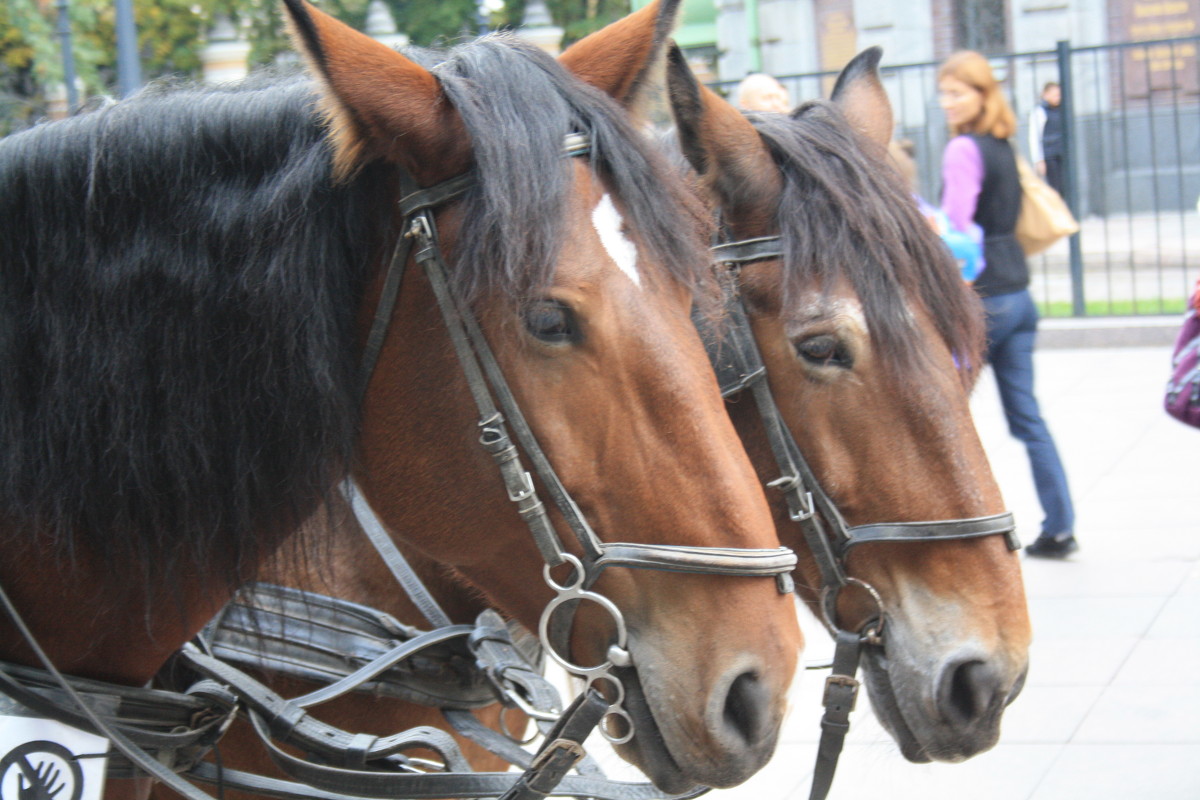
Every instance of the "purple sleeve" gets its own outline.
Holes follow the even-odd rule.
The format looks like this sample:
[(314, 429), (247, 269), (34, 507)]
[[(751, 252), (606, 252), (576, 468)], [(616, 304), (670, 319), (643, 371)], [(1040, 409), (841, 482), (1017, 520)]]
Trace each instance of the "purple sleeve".
[(967, 232), (972, 225), (982, 184), (984, 171), (981, 153), (973, 140), (966, 136), (957, 136), (948, 143), (943, 154), (942, 173), (943, 188), (941, 205), (952, 225), (961, 232)]

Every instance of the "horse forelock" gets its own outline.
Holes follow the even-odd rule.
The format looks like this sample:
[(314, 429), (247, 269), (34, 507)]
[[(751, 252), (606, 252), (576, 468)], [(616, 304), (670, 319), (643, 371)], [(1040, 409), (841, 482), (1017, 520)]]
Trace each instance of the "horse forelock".
[(660, 153), (633, 127), (626, 112), (608, 96), (576, 79), (545, 53), (509, 34), (493, 34), (445, 52), (409, 50), (406, 54), (433, 70), (471, 137), (477, 183), (464, 198), (463, 225), (451, 264), (457, 290), (469, 300), (498, 295), (521, 302), (541, 296), (551, 283), (563, 240), (567, 194), (573, 190), (570, 159), (563, 156), (562, 141), (568, 133), (581, 133), (591, 140), (590, 165), (624, 206), (624, 217), (649, 255), (672, 276), (694, 290), (704, 285), (709, 274), (704, 235), (710, 223), (699, 199), (665, 163)]
[(0, 141), (0, 360), (6, 376), (0, 383), (0, 513), (14, 524), (0, 534), (7, 541), (35, 530), (110, 561), (132, 558), (155, 572), (166, 563), (236, 574), (251, 558), (259, 531), (291, 525), (310, 510), (351, 455), (355, 437), (355, 317), (367, 270), (387, 224), (381, 173), (368, 169), (346, 186), (331, 185), (328, 145), (313, 112), (309, 81), (269, 77), (237, 90), (153, 88), (132, 99)]
[(984, 339), (982, 315), (977, 298), (962, 281), (955, 264), (896, 173), (867, 154), (853, 129), (833, 104), (813, 100), (789, 116), (774, 114), (748, 114), (771, 152), (785, 180), (778, 221), (783, 242), (786, 304), (816, 286), (829, 293), (844, 281), (857, 293), (874, 344), (887, 368), (900, 380), (919, 376), (927, 349), (909, 304), (917, 303), (928, 313), (945, 344), (962, 365), (980, 366)]

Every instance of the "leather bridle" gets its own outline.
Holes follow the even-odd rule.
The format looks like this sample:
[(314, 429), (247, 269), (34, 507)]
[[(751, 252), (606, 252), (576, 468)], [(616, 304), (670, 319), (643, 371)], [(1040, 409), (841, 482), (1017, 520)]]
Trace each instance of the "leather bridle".
[[(827, 678), (824, 699), (825, 712), (810, 800), (822, 800), (828, 793), (860, 685), (855, 677), (863, 645), (884, 646), (886, 608), (881, 596), (870, 584), (847, 573), (846, 554), (857, 545), (885, 542), (929, 542), (1003, 535), (1009, 550), (1020, 549), (1011, 512), (961, 519), (912, 522), (890, 522), (848, 526), (836, 506), (813, 473), (775, 403), (764, 366), (737, 285), (738, 273), (745, 264), (785, 257), (780, 236), (768, 236), (717, 244), (712, 250), (715, 263), (731, 273), (725, 282), (727, 319), (722, 338), (710, 334), (704, 337), (725, 398), (749, 390), (753, 396), (781, 477), (767, 484), (783, 494), (790, 519), (799, 526), (821, 577), (819, 596), (823, 620), (836, 642), (832, 674)], [(836, 605), (839, 592), (852, 585), (867, 593), (878, 610), (855, 631), (843, 630), (838, 623)]]
[[(626, 626), (619, 608), (607, 598), (589, 589), (604, 569), (616, 566), (711, 575), (773, 578), (783, 594), (793, 590), (790, 575), (798, 560), (790, 548), (732, 548), (601, 541), (561, 482), (526, 421), (475, 318), (450, 287), (438, 239), (434, 210), (464, 194), (475, 182), (469, 173), (425, 189), (419, 188), (412, 177), (401, 170), (401, 236), (388, 269), (364, 354), (360, 381), (365, 391), (390, 322), (409, 255), (425, 271), (479, 414), (480, 443), (497, 463), (510, 499), (526, 523), (544, 560), (544, 579), (556, 595), (542, 613), (538, 633), (542, 644), (551, 658), (591, 686), (604, 682), (615, 692), (601, 732), (613, 743), (628, 741), (634, 734), (633, 722), (623, 707), (624, 688), (614, 670), (635, 665), (627, 646)], [(600, 605), (614, 620), (616, 635), (603, 663), (589, 667), (573, 663), (564, 653), (571, 620), (564, 629), (559, 608), (573, 609), (582, 600)], [(563, 545), (509, 434), (509, 426), (538, 479), (573, 534), (580, 554), (572, 553)], [(564, 141), (565, 158), (590, 155), (591, 143), (583, 134), (569, 134)], [(571, 566), (571, 574), (560, 584), (550, 572), (565, 563)], [(612, 718), (620, 719), (624, 733), (616, 733)]]

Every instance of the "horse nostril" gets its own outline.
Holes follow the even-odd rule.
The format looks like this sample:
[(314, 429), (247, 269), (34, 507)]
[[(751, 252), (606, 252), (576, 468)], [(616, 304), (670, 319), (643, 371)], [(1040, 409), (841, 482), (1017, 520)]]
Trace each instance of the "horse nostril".
[(731, 684), (724, 704), (723, 719), (727, 727), (736, 732), (748, 746), (757, 744), (768, 734), (767, 693), (755, 672), (745, 672), (738, 676)]
[(973, 660), (963, 662), (952, 668), (944, 675), (939, 698), (939, 707), (947, 721), (954, 725), (964, 727), (971, 725), (993, 713), (1001, 705), (997, 702), (1000, 692), (1000, 682), (994, 670), (984, 661)]

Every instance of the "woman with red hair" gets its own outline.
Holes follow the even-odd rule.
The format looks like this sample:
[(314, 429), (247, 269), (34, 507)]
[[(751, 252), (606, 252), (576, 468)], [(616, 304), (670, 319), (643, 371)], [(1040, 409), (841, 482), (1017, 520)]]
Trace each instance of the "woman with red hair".
[(942, 207), (953, 226), (964, 233), (977, 224), (983, 233), (982, 269), (972, 284), (982, 299), (987, 315), (988, 359), (993, 367), (1010, 433), (1026, 445), (1036, 489), (1045, 517), (1038, 539), (1025, 549), (1029, 556), (1062, 559), (1079, 548), (1073, 534), (1074, 510), (1062, 463), (1033, 391), (1033, 351), (1039, 314), (1028, 290), (1029, 272), (1023, 250), (1014, 235), (1022, 197), (1013, 147), (1007, 140), (1016, 133), (1016, 119), (986, 58), (973, 51), (955, 53), (941, 65), (938, 74), (939, 101), (953, 136), (942, 156)]

